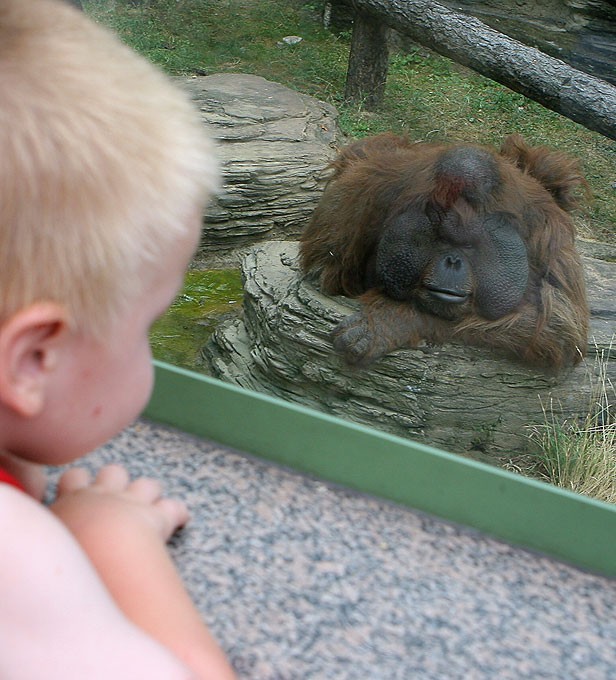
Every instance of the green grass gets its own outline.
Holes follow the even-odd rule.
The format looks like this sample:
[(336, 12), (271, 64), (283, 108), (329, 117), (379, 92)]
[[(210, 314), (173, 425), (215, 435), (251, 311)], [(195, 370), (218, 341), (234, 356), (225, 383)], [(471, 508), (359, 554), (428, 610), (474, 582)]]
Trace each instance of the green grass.
[[(86, 11), (95, 19), (115, 29), (129, 45), (173, 74), (232, 72), (252, 73), (293, 86), (310, 94), (334, 96), (344, 85), (344, 72), (349, 46), (320, 27), (311, 14), (296, 3), (280, 0), (263, 2), (254, 0), (153, 0), (135, 5), (126, 0), (92, 0), (86, 4)], [(304, 39), (300, 45), (282, 47), (277, 44), (287, 35), (300, 35)]]
[[(420, 47), (392, 55), (384, 105), (377, 113), (368, 112), (357, 106), (345, 106), (342, 101), (350, 41), (348, 34), (337, 35), (322, 28), (313, 8), (321, 4), (285, 0), (91, 0), (85, 3), (87, 12), (97, 20), (115, 29), (127, 43), (172, 74), (207, 74), (219, 72), (240, 72), (257, 74), (334, 104), (339, 108), (341, 126), (350, 136), (362, 136), (388, 130), (409, 135), (414, 139), (473, 141), (498, 145), (506, 134), (514, 131), (523, 134), (532, 144), (545, 144), (564, 150), (580, 159), (594, 197), (579, 216), (578, 222), (582, 236), (615, 243), (616, 195), (614, 172), (616, 165), (616, 143), (573, 122), (494, 82)], [(304, 39), (298, 45), (281, 47), (279, 43), (285, 35), (299, 35)]]

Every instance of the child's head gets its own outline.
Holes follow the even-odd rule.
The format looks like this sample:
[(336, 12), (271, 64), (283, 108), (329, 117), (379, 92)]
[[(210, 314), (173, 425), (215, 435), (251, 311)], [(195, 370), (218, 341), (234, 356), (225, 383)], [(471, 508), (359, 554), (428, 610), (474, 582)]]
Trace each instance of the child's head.
[(27, 458), (48, 463), (68, 462), (107, 439), (131, 421), (145, 404), (151, 385), (148, 326), (171, 302), (197, 242), (204, 203), (216, 184), (217, 170), (203, 126), (188, 99), (147, 62), (61, 0), (0, 0), (0, 447)]
[(0, 323), (16, 311), (35, 301), (50, 300), (64, 305), (74, 326), (97, 335), (148, 286), (147, 272), (195, 220), (215, 182), (216, 170), (202, 124), (190, 103), (157, 70), (79, 12), (57, 0), (4, 0), (0, 5), (0, 297)]

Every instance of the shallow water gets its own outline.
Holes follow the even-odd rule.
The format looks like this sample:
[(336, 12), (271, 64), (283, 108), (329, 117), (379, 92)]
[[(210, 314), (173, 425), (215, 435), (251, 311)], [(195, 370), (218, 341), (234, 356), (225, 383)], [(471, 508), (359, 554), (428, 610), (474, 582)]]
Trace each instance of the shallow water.
[(240, 313), (243, 291), (240, 272), (236, 269), (192, 271), (187, 273), (183, 289), (165, 315), (155, 322), (151, 330), (150, 337), (154, 358), (185, 368), (200, 370), (204, 368), (200, 355), (201, 350), (216, 327), (223, 319)]

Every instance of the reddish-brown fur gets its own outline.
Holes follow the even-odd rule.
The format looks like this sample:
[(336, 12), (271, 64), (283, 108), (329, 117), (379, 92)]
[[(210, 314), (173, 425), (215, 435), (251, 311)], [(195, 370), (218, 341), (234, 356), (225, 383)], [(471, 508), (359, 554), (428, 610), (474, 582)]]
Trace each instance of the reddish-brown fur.
[[(449, 145), (410, 142), (403, 138), (387, 134), (350, 144), (332, 163), (333, 174), (301, 240), (301, 266), (305, 272), (318, 272), (323, 292), (362, 298), (363, 311), (342, 321), (334, 332), (334, 344), (351, 363), (366, 364), (396, 348), (417, 346), (422, 341), (438, 343), (453, 340), (501, 348), (528, 362), (556, 368), (579, 362), (586, 349), (589, 317), (581, 261), (574, 244), (574, 226), (568, 211), (575, 207), (575, 190), (585, 184), (576, 162), (544, 147), (529, 147), (519, 135), (508, 136), (499, 152), (490, 149), (501, 179), (495, 188), (464, 199), (461, 187), (438, 181), (434, 167)], [(515, 216), (520, 226), (518, 230), (526, 245), (530, 273), (524, 297), (515, 310), (496, 320), (487, 320), (473, 313), (450, 322), (415, 308), (412, 301), (398, 302), (387, 297), (376, 288), (365, 290), (364, 276), (368, 262), (377, 245), (386, 218), (412, 206), (424, 210), (436, 204), (461, 216), (461, 220), (502, 210)]]

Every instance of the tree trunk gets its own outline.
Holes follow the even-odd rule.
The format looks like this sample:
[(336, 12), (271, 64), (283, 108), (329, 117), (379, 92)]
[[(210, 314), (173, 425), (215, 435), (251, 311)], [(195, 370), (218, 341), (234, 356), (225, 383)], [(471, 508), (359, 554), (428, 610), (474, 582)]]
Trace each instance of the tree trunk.
[(353, 0), (353, 5), (361, 12), (370, 15), (373, 22), (381, 22), (408, 36), (415, 41), (476, 71), (605, 136), (616, 139), (616, 88), (604, 81), (571, 67), (564, 62), (525, 45), (494, 30), (475, 18), (449, 9), (431, 0)]
[(382, 103), (388, 71), (389, 55), (387, 36), (388, 30), (384, 24), (376, 21), (370, 16), (358, 13), (355, 19), (344, 97), (346, 101), (361, 104), (368, 110), (375, 110)]

